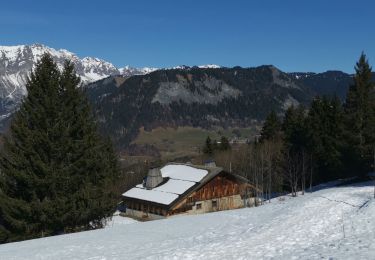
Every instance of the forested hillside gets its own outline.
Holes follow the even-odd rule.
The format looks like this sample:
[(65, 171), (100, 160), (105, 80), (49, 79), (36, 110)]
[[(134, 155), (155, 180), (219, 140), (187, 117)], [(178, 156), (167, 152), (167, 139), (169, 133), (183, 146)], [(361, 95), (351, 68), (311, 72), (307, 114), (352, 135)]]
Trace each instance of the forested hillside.
[(294, 78), (272, 66), (262, 66), (255, 68), (242, 68), (238, 67), (214, 69), (208, 68), (198, 68), (163, 70), (156, 71), (147, 75), (135, 76), (128, 78), (109, 78), (88, 86), (87, 92), (90, 99), (94, 104), (97, 117), (103, 131), (110, 134), (121, 146), (126, 145), (136, 136), (141, 127), (150, 130), (159, 126), (188, 126), (210, 128), (215, 126), (228, 127), (234, 126), (239, 127), (246, 127), (262, 121), (272, 109), (282, 114), (290, 105), (307, 104), (311, 101), (313, 94), (310, 89), (301, 84), (297, 84)]
[(86, 93), (93, 104), (102, 131), (110, 135), (120, 147), (128, 145), (139, 133), (139, 129), (143, 128), (147, 131), (160, 127), (171, 127), (188, 126), (205, 128), (222, 127), (248, 127), (261, 124), (268, 114), (273, 111), (281, 115), (292, 105), (299, 105), (308, 106), (315, 96), (321, 95), (333, 96), (337, 95), (340, 99), (344, 99), (350, 84), (353, 83), (353, 76), (342, 72), (330, 71), (323, 73), (285, 73), (272, 66), (261, 66), (254, 68), (213, 68), (185, 67), (178, 69), (171, 69), (159, 70), (149, 74), (129, 77), (114, 76), (88, 85)]

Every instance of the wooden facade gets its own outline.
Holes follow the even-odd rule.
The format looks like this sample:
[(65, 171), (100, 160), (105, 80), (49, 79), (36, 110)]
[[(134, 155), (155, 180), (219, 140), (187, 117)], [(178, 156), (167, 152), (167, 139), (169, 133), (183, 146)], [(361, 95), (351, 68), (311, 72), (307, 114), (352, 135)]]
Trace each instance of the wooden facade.
[[(198, 213), (210, 212), (214, 211), (240, 208), (245, 206), (247, 200), (253, 197), (253, 187), (242, 178), (223, 171), (222, 172), (184, 198), (177, 204), (172, 207), (167, 213), (169, 216), (182, 213), (195, 211)], [(211, 207), (201, 208), (196, 208), (204, 202), (207, 204), (211, 203)]]

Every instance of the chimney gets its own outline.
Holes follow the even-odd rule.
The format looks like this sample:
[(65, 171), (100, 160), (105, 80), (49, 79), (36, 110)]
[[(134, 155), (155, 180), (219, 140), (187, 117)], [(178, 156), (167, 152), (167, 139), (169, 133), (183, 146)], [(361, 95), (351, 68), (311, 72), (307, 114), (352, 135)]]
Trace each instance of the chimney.
[(216, 167), (216, 164), (214, 160), (208, 160), (204, 162), (204, 166), (207, 167)]
[(159, 185), (159, 184), (163, 182), (163, 180), (160, 169), (158, 168), (151, 168), (150, 170), (149, 168), (148, 174), (146, 179), (146, 183), (145, 185), (147, 189), (152, 189)]

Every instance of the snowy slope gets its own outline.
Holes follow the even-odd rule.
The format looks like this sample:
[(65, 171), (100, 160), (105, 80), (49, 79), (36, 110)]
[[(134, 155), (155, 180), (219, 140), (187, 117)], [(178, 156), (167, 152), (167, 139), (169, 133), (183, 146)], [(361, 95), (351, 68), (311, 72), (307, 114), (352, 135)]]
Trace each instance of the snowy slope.
[(118, 211), (116, 211), (113, 216), (111, 220), (107, 222), (105, 229), (106, 228), (117, 228), (115, 229), (122, 227), (120, 226), (131, 224), (139, 222), (138, 221), (131, 218), (125, 217), (123, 217), (119, 215), (121, 213)]
[(158, 70), (158, 68), (146, 67), (141, 68), (137, 68), (129, 66), (125, 66), (125, 67), (119, 69), (121, 75), (126, 76), (138, 75), (142, 75), (150, 73), (154, 71)]
[(15, 77), (12, 75), (23, 75), (22, 80), (17, 81), (12, 81), (13, 85), (20, 88), (24, 88), (25, 83), (25, 79), (30, 72), (35, 66), (37, 62), (41, 58), (44, 53), (48, 53), (53, 57), (59, 68), (62, 68), (65, 60), (70, 60), (74, 63), (77, 73), (82, 79), (84, 83), (95, 81), (112, 75), (120, 74), (119, 70), (112, 64), (103, 60), (97, 58), (87, 57), (81, 59), (75, 54), (64, 49), (57, 50), (41, 44), (35, 44), (31, 45), (5, 46), (0, 46), (0, 76), (1, 74), (0, 82), (4, 81), (5, 82), (10, 78)]
[(205, 65), (200, 65), (197, 67), (202, 68), (221, 68), (221, 66), (214, 64), (207, 64)]
[(15, 243), (0, 246), (0, 259), (7, 259), (269, 259), (273, 258), (280, 259), (375, 259), (375, 201), (372, 197), (374, 187), (367, 183), (355, 186), (341, 187), (324, 189), (316, 192), (295, 198), (286, 197), (284, 201), (276, 199), (271, 203), (260, 207), (243, 209), (192, 216), (184, 216), (158, 221), (133, 223), (100, 230)]
[(27, 94), (26, 85), (27, 79), (33, 69), (44, 53), (50, 54), (61, 70), (66, 59), (69, 60), (75, 65), (76, 73), (81, 77), (83, 84), (85, 84), (113, 75), (120, 74), (120, 71), (112, 64), (101, 59), (88, 57), (81, 59), (73, 53), (63, 49), (58, 50), (39, 44), (35, 44), (31, 45), (0, 46), (0, 121), (9, 117), (18, 107), (23, 97)]

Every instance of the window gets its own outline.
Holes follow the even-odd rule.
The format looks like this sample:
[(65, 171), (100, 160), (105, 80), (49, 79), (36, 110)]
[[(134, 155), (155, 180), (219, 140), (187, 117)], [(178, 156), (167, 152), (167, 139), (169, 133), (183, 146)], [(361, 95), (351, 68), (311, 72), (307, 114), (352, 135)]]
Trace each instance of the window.
[(197, 203), (196, 206), (196, 208), (197, 210), (202, 208), (202, 204), (201, 203)]
[(218, 201), (214, 200), (212, 202), (212, 207), (217, 207), (217, 202)]

